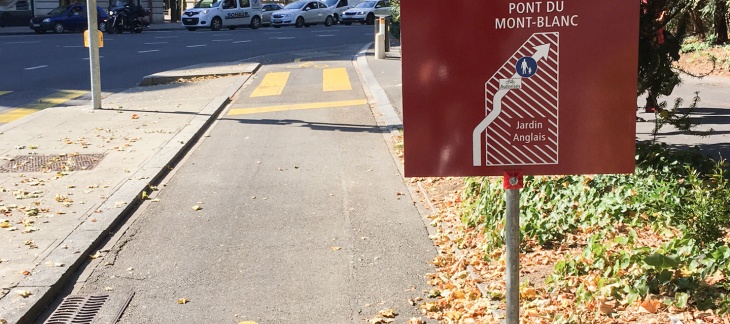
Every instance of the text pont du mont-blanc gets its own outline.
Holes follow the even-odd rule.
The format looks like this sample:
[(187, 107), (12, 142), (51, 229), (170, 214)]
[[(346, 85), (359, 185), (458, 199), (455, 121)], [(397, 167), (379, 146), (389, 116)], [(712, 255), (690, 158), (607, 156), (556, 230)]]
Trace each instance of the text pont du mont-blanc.
[(578, 26), (578, 15), (564, 14), (565, 6), (563, 1), (547, 1), (543, 2), (510, 2), (508, 5), (508, 10), (510, 17), (495, 18), (495, 29), (543, 28), (564, 27), (573, 27)]

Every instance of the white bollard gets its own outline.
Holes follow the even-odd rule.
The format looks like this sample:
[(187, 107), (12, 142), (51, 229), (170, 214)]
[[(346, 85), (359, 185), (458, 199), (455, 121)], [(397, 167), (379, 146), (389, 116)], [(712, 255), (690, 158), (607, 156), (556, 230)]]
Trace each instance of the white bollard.
[(382, 31), (375, 34), (375, 57), (378, 59), (384, 59), (385, 57), (385, 48), (384, 44), (385, 40), (385, 35)]
[(377, 24), (379, 24), (378, 33), (375, 34), (375, 57), (378, 59), (385, 59), (385, 47), (386, 49), (385, 42), (386, 39), (385, 34), (385, 19), (379, 16)]

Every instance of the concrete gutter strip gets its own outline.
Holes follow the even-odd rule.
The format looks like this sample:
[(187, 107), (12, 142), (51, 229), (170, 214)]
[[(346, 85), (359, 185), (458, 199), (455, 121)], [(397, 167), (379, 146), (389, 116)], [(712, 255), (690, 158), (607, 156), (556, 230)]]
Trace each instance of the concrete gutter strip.
[[(397, 113), (385, 91), (379, 84), (372, 71), (368, 68), (359, 68), (373, 97), (385, 123), (391, 131), (402, 128), (402, 122)], [(363, 47), (357, 56), (357, 62), (359, 67), (364, 67), (368, 66), (367, 62), (366, 53), (367, 49), (373, 44), (371, 43)]]

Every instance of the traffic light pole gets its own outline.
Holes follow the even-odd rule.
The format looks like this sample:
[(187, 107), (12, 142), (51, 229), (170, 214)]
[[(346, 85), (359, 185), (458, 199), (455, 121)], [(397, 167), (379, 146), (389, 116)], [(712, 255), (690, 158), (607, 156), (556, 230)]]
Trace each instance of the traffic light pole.
[(92, 103), (93, 109), (101, 109), (101, 90), (100, 73), (99, 50), (99, 33), (97, 16), (98, 16), (96, 0), (87, 0), (87, 15), (88, 33), (87, 33), (89, 48), (89, 54), (91, 86)]

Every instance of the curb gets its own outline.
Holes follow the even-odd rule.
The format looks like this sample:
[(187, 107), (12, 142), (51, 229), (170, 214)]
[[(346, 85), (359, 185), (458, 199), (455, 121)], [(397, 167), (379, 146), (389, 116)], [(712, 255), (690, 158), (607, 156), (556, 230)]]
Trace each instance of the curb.
[(369, 43), (363, 47), (357, 55), (356, 60), (365, 81), (377, 105), (378, 109), (382, 114), (383, 120), (391, 132), (395, 130), (402, 129), (402, 123), (390, 101), (385, 91), (379, 84), (377, 80), (368, 65), (366, 55), (367, 49), (374, 43)]
[[(76, 271), (87, 261), (89, 257), (107, 238), (112, 231), (132, 214), (142, 203), (142, 193), (150, 191), (149, 186), (159, 183), (180, 161), (210, 127), (238, 91), (258, 68), (258, 64), (252, 73), (239, 77), (224, 91), (223, 95), (215, 98), (210, 102), (173, 137), (146, 163), (125, 182), (118, 187), (98, 208), (106, 211), (99, 215), (97, 222), (83, 222), (66, 237), (62, 239), (40, 263), (52, 262), (65, 265), (60, 267), (49, 267), (48, 270), (21, 281), (13, 290), (26, 290), (32, 293), (22, 304), (11, 302), (10, 292), (0, 300), (0, 313), (7, 322), (20, 324), (31, 323), (51, 304)], [(115, 209), (116, 201), (129, 202), (123, 210)], [(23, 121), (24, 124), (34, 118), (30, 118)]]

